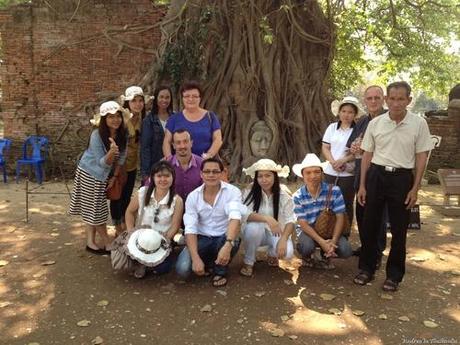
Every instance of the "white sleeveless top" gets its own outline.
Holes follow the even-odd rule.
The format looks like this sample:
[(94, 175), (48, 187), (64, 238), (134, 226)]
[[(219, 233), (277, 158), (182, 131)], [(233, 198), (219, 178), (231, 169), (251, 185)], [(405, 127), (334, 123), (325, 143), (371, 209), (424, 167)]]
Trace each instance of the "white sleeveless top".
[[(172, 202), (170, 207), (167, 205), (169, 197), (169, 191), (163, 199), (157, 202), (154, 197), (154, 189), (148, 206), (144, 207), (145, 195), (147, 191), (148, 187), (144, 186), (139, 189), (138, 196), (139, 206), (138, 213), (138, 217), (140, 217), (141, 211), (141, 207), (144, 208), (144, 212), (142, 222), (139, 224), (144, 225), (148, 225), (152, 227), (152, 229), (159, 231), (161, 233), (165, 233), (170, 229), (172, 222), (172, 218), (174, 213), (177, 195), (175, 195)], [(155, 214), (157, 214), (158, 222), (155, 223)]]

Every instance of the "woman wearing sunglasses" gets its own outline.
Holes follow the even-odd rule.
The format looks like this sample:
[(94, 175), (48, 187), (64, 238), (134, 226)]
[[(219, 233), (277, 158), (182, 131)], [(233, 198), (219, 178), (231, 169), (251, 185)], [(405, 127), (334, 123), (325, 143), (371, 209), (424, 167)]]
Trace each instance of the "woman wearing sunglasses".
[[(136, 223), (144, 229), (136, 230), (124, 240), (129, 244), (129, 237), (139, 237), (140, 241), (136, 243), (136, 249), (148, 254), (147, 250), (142, 251), (142, 238), (145, 243), (149, 243), (149, 239), (142, 236), (138, 233), (143, 233), (146, 227), (154, 230), (162, 236), (168, 245), (180, 228), (183, 211), (183, 201), (180, 196), (176, 194), (174, 189), (175, 175), (175, 171), (172, 165), (166, 161), (160, 161), (153, 166), (150, 177), (151, 182), (149, 186), (144, 186), (140, 188), (136, 196), (132, 198), (125, 215), (125, 219), (128, 233), (134, 230), (137, 218), (139, 218)], [(172, 267), (172, 260), (170, 255), (155, 267), (139, 261), (135, 268), (134, 275), (137, 279), (144, 277), (148, 267), (151, 267), (154, 272), (159, 274), (169, 272)], [(130, 253), (128, 245), (128, 254), (136, 261), (135, 253)]]

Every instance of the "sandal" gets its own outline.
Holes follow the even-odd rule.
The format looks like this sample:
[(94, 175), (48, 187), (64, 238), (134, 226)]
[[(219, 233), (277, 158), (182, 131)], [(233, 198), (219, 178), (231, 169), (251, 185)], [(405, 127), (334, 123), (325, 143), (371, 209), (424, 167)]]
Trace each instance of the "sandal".
[(224, 276), (219, 275), (215, 275), (212, 279), (211, 284), (212, 282), (212, 286), (217, 287), (222, 287), (226, 285), (227, 283), (227, 278)]
[(383, 291), (388, 292), (393, 292), (397, 291), (399, 283), (394, 281), (390, 279), (386, 279), (383, 284), (382, 289)]
[(245, 264), (243, 264), (242, 268), (240, 270), (240, 274), (247, 277), (252, 277), (253, 273), (253, 265)]
[(355, 284), (363, 286), (372, 281), (374, 277), (367, 272), (363, 271), (362, 271), (354, 277), (353, 281)]
[(146, 266), (142, 265), (141, 265), (137, 267), (134, 272), (134, 277), (138, 279), (142, 279), (145, 276), (146, 272)]
[(302, 266), (304, 267), (313, 268), (315, 264), (315, 263), (314, 259), (310, 257), (311, 258), (303, 258), (302, 262)]
[(268, 266), (274, 267), (278, 267), (279, 265), (279, 261), (277, 257), (268, 256), (267, 258), (267, 262)]
[(322, 259), (315, 262), (314, 263), (314, 267), (318, 269), (329, 270), (335, 269), (335, 266), (332, 264), (330, 259), (326, 258), (322, 258)]

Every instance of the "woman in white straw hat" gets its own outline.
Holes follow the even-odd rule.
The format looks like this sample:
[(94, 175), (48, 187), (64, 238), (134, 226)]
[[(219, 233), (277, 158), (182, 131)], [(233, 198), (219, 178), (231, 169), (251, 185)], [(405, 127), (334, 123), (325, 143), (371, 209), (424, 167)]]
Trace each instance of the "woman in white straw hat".
[[(133, 197), (126, 211), (126, 223), (128, 232), (133, 231), (135, 227), (136, 219), (141, 228), (147, 227), (152, 229), (162, 237), (160, 242), (164, 240), (169, 245), (180, 228), (184, 209), (183, 201), (180, 196), (175, 193), (174, 185), (175, 181), (175, 170), (169, 162), (165, 161), (159, 161), (153, 167), (150, 175), (151, 185), (141, 187), (137, 195)], [(159, 238), (156, 234), (154, 239), (151, 235), (153, 232), (143, 229), (134, 231), (124, 242), (125, 236), (120, 236), (122, 240), (119, 244), (119, 238), (115, 239), (116, 245), (123, 245), (127, 243), (128, 254), (139, 263), (136, 268), (134, 274), (135, 278), (141, 278), (145, 275), (147, 268), (151, 268), (155, 273), (159, 274), (169, 272), (172, 268), (172, 259), (168, 256), (170, 251), (163, 257), (156, 252), (148, 254), (152, 249), (153, 243), (158, 244)], [(138, 238), (139, 245), (135, 245), (135, 240)], [(163, 249), (167, 248), (166, 244), (162, 244)], [(140, 246), (147, 251), (147, 253), (139, 248)]]
[[(83, 154), (80, 160), (76, 171), (70, 205), (69, 214), (82, 216), (83, 220), (87, 225), (86, 234), (86, 250), (94, 254), (101, 255), (111, 253), (105, 250), (105, 246), (109, 244), (106, 225), (108, 216), (108, 210), (106, 198), (106, 186), (114, 183), (115, 178), (109, 178), (109, 173), (114, 169), (114, 175), (118, 174), (125, 160), (126, 154), (126, 132), (123, 117), (123, 108), (116, 102), (110, 101), (102, 104), (97, 119), (98, 128), (92, 131), (88, 147)], [(103, 243), (101, 248), (96, 243), (95, 238), (96, 232), (101, 236)]]
[[(353, 217), (353, 204), (355, 191), (354, 186), (354, 155), (348, 151), (346, 144), (349, 138), (352, 133), (355, 122), (355, 118), (364, 114), (364, 112), (361, 108), (358, 100), (354, 97), (345, 97), (340, 101), (334, 100), (331, 105), (331, 109), (334, 115), (338, 117), (338, 121), (329, 125), (324, 134), (322, 141), (322, 152), (327, 161), (324, 170), (324, 178), (326, 182), (336, 184), (340, 188), (345, 201), (349, 223), (351, 228)], [(349, 235), (350, 228), (346, 230)]]
[(130, 118), (126, 123), (128, 135), (127, 155), (124, 167), (127, 175), (126, 182), (122, 189), (120, 200), (111, 200), (110, 205), (111, 217), (118, 235), (126, 228), (124, 220), (124, 216), (127, 208), (130, 201), (137, 174), (137, 169), (139, 162), (139, 153), (140, 145), (141, 125), (146, 113), (145, 106), (151, 97), (144, 94), (142, 88), (138, 86), (130, 86), (125, 90), (125, 94), (120, 96), (124, 108), (129, 110), (131, 114)]
[[(343, 198), (339, 187), (333, 186), (329, 190), (330, 185), (322, 181), (324, 164), (320, 160), (314, 153), (307, 154), (302, 162), (294, 165), (292, 169), (295, 174), (303, 179), (304, 185), (293, 194), (294, 211), (297, 218), (298, 227), (297, 230), (297, 249), (307, 267), (314, 267), (327, 269), (334, 268), (329, 259), (335, 257), (346, 258), (352, 255), (352, 250), (348, 241), (342, 233), (346, 210)], [(316, 232), (315, 227), (316, 221), (321, 212), (325, 209), (328, 197), (330, 198), (329, 209), (335, 214), (336, 218), (333, 234), (331, 239), (324, 239)], [(314, 255), (316, 247), (320, 247), (322, 255), (321, 260), (316, 260)]]
[(278, 266), (278, 259), (290, 259), (293, 255), (293, 246), (291, 238), (294, 229), (295, 219), (292, 200), (290, 196), (285, 189), (281, 188), (279, 178), (288, 176), (290, 170), (288, 166), (282, 166), (269, 159), (260, 159), (251, 166), (243, 171), (253, 179), (252, 187), (243, 194), (244, 204), (248, 205), (248, 213), (245, 219), (246, 223), (242, 227), (243, 241), (243, 245), (245, 249), (244, 260), (240, 273), (245, 276), (252, 276), (256, 255), (257, 248), (263, 246), (268, 246), (268, 259), (267, 261), (270, 266)]

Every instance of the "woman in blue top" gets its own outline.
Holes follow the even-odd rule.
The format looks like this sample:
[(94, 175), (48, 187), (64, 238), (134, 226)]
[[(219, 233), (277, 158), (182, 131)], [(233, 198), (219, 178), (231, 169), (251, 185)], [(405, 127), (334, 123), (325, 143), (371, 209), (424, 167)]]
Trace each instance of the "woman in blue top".
[(106, 224), (108, 217), (108, 209), (106, 197), (106, 188), (114, 183), (114, 177), (107, 179), (113, 167), (115, 177), (119, 172), (120, 168), (124, 163), (126, 156), (127, 136), (124, 123), (122, 107), (116, 102), (110, 101), (102, 104), (100, 108), (99, 121), (99, 127), (92, 132), (88, 146), (79, 162), (76, 172), (69, 210), (69, 215), (80, 215), (87, 226), (86, 233), (87, 239), (86, 250), (94, 254), (111, 254), (103, 248), (99, 248), (95, 241), (96, 232), (101, 236), (104, 246), (110, 242), (107, 232)]
[(190, 133), (193, 141), (192, 152), (197, 155), (202, 156), (204, 159), (216, 156), (222, 144), (222, 135), (220, 123), (214, 113), (200, 107), (200, 103), (202, 92), (199, 83), (191, 81), (183, 84), (180, 91), (184, 107), (183, 111), (173, 114), (168, 120), (166, 126), (165, 135), (163, 143), (163, 153), (166, 158), (171, 156), (171, 151), (172, 135), (176, 130), (185, 129)]

